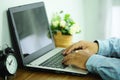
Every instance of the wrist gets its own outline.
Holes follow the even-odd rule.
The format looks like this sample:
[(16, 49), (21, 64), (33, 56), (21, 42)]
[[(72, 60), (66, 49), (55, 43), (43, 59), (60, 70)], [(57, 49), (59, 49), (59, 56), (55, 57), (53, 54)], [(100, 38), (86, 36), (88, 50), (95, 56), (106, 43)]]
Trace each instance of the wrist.
[(99, 48), (98, 43), (99, 42), (95, 41), (93, 42), (94, 46), (95, 53), (97, 53)]

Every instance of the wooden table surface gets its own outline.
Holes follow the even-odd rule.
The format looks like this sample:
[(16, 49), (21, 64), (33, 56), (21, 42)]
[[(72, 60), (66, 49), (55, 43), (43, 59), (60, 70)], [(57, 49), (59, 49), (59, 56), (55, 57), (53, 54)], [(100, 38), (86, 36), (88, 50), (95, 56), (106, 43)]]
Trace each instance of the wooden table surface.
[[(90, 74), (83, 76), (78, 76), (72, 75), (68, 74), (70, 75), (66, 74), (63, 74), (50, 72), (46, 72), (36, 71), (31, 71), (27, 70), (19, 69), (16, 74), (15, 76), (11, 77), (10, 76), (8, 80), (102, 80), (99, 76), (94, 74)], [(2, 80), (1, 78), (0, 80)]]

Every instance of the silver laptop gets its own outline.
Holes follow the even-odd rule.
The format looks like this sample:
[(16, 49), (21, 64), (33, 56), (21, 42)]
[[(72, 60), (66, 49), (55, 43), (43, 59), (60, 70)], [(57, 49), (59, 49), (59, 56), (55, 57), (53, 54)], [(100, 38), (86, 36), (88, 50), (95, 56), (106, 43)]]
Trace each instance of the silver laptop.
[(56, 48), (54, 44), (54, 42), (51, 31), (49, 25), (45, 9), (45, 6), (43, 2), (37, 2), (39, 3), (34, 3), (20, 6), (14, 7), (8, 9), (8, 19), (11, 36), (12, 43), (14, 48), (16, 52), (16, 54), (15, 54), (18, 60), (19, 64), (20, 67), (21, 65), (25, 67), (37, 69), (56, 72), (63, 73), (80, 74), (86, 75), (89, 72), (85, 70), (84, 70), (71, 66), (66, 66), (62, 65), (62, 61), (64, 56), (62, 54), (62, 50), (63, 52), (64, 48)]

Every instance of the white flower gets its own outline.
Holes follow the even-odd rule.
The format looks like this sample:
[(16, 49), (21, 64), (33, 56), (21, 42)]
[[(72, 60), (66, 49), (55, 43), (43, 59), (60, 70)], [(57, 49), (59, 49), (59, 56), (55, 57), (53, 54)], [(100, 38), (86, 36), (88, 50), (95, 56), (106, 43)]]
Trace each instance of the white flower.
[(71, 19), (70, 14), (62, 14), (62, 12), (58, 13), (55, 13), (52, 18), (51, 23), (51, 28), (53, 33), (56, 34), (58, 30), (59, 31), (63, 34), (66, 35), (72, 35), (80, 32), (80, 26), (74, 22), (72, 18)]
[(76, 30), (73, 25), (72, 27), (71, 25), (69, 33), (71, 34), (71, 35), (76, 33)]
[(60, 20), (60, 27), (63, 27), (63, 29), (66, 25), (66, 23), (63, 19), (61, 22)]
[(80, 26), (78, 24), (74, 24), (74, 29), (75, 27), (76, 32), (80, 32)]
[(75, 24), (73, 24), (70, 28), (69, 34), (70, 33), (72, 35), (80, 31), (80, 29), (79, 25)]
[(54, 27), (58, 27), (59, 23), (59, 21), (57, 20), (55, 21), (53, 21), (52, 24)]

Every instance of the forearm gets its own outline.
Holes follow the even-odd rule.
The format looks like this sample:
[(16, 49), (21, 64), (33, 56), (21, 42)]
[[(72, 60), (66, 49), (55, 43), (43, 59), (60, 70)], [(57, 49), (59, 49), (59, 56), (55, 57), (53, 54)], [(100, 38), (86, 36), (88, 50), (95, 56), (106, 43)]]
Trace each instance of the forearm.
[(103, 41), (97, 40), (99, 48), (97, 54), (110, 57), (112, 56), (113, 57), (120, 57), (120, 39), (112, 38), (110, 39), (108, 39)]
[(87, 68), (89, 72), (96, 73), (100, 75), (103, 79), (104, 80), (120, 80), (120, 74), (119, 76), (120, 72), (120, 59), (114, 58), (110, 58), (99, 55), (94, 55), (92, 56), (88, 59), (88, 60), (86, 64), (86, 68)]

